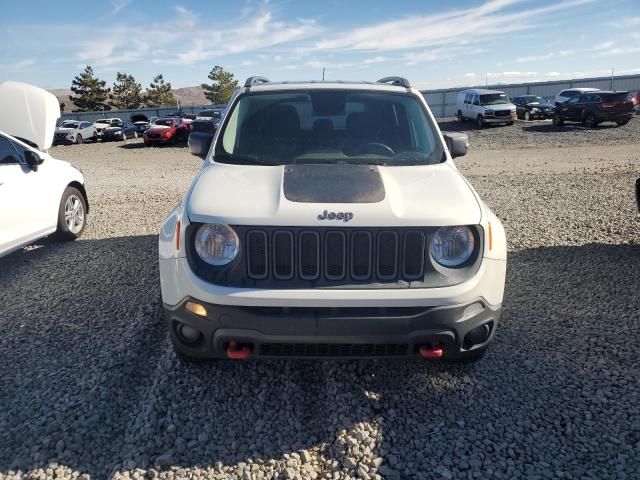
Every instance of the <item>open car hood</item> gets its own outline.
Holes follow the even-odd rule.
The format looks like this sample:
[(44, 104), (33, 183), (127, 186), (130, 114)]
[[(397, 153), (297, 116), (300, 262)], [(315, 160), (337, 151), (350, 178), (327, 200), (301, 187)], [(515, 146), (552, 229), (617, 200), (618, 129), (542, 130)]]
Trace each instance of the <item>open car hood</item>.
[(130, 117), (131, 122), (136, 123), (140, 122), (144, 122), (149, 123), (149, 117), (143, 114), (132, 114)]
[(11, 81), (0, 83), (0, 130), (8, 134), (36, 145), (41, 151), (51, 147), (56, 127), (56, 121), (60, 116), (60, 109), (58, 100), (54, 95), (47, 91), (29, 84)]

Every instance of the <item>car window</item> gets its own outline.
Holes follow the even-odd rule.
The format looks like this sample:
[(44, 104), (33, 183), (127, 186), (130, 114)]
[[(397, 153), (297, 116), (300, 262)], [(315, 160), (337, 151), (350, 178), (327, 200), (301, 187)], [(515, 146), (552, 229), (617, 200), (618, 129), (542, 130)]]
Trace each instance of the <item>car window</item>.
[(13, 142), (4, 137), (0, 136), (0, 165), (17, 164), (23, 162), (14, 146)]
[(326, 164), (341, 163), (400, 165), (427, 165), (442, 162), (443, 148), (434, 125), (427, 116), (422, 104), (414, 95), (344, 90), (320, 90), (310, 89), (287, 92), (262, 92), (243, 95), (235, 105), (221, 134), (222, 141), (216, 145), (215, 161), (223, 163), (258, 164), (278, 165), (300, 163)]
[(478, 95), (474, 95), (473, 98), (473, 105), (477, 105), (479, 106), (480, 104), (479, 97)]
[(565, 103), (570, 104), (574, 104), (578, 103), (578, 101), (580, 97), (576, 96), (575, 96), (571, 98)]

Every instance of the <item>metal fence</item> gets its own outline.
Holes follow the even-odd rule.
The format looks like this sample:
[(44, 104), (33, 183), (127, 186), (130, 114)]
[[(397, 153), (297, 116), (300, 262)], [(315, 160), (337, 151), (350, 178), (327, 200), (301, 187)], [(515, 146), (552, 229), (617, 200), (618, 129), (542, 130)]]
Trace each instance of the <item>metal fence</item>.
[(605, 90), (632, 91), (640, 90), (640, 75), (626, 75), (610, 77), (600, 77), (555, 81), (494, 85), (433, 90), (425, 90), (421, 91), (436, 118), (455, 116), (455, 107), (458, 92), (471, 88), (487, 88), (502, 91), (511, 97), (513, 96), (530, 94), (552, 99), (559, 91), (570, 88), (589, 87)]
[(194, 114), (206, 109), (217, 108), (224, 107), (219, 105), (210, 105), (188, 106), (182, 106), (179, 108), (174, 106), (166, 107), (143, 108), (131, 110), (108, 110), (97, 112), (66, 112), (61, 115), (60, 121), (67, 120), (76, 120), (93, 122), (101, 118), (110, 118), (115, 117), (120, 118), (124, 121), (129, 121), (131, 115), (140, 113), (150, 117), (163, 117), (171, 113), (179, 111), (185, 113), (192, 113)]

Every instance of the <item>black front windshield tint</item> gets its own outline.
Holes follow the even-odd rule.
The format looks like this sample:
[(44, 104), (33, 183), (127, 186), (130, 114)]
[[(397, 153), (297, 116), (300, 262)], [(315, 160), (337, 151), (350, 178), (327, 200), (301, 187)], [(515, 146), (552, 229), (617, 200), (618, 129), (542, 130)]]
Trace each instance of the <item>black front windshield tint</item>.
[(486, 94), (480, 95), (480, 101), (481, 105), (493, 105), (508, 104), (509, 100), (506, 94), (499, 94)]
[(173, 125), (173, 121), (168, 119), (158, 119), (160, 120), (156, 120), (155, 124), (161, 126), (166, 126), (170, 127)]
[(263, 92), (242, 96), (229, 114), (215, 152), (215, 160), (224, 163), (258, 164), (277, 165), (299, 163), (353, 163), (395, 165), (414, 165), (440, 163), (443, 157), (443, 150), (435, 129), (419, 100), (411, 95), (380, 92), (368, 92), (337, 90), (303, 90), (290, 92)]

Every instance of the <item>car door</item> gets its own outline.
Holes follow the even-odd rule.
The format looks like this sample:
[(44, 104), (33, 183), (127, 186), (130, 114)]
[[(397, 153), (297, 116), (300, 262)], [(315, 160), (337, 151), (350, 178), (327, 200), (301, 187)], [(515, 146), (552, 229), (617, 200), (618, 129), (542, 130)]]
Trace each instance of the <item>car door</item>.
[(52, 213), (54, 206), (57, 213), (57, 205), (52, 206), (46, 204), (52, 190), (46, 181), (46, 172), (35, 171), (27, 165), (24, 154), (26, 148), (4, 136), (0, 135), (0, 206), (0, 254), (10, 251), (55, 229), (56, 223), (55, 215)]
[(579, 96), (575, 96), (570, 98), (566, 101), (561, 104), (562, 117), (568, 120), (572, 120), (576, 119)]
[(514, 97), (513, 99), (513, 103), (516, 107), (516, 113), (518, 118), (522, 117), (524, 114), (524, 101), (522, 97)]
[(480, 103), (479, 96), (478, 94), (473, 94), (472, 101), (470, 116), (471, 118), (476, 119), (479, 114), (482, 114)]
[(81, 122), (81, 132), (83, 139), (89, 139), (94, 136), (91, 128), (91, 124), (88, 122)]

